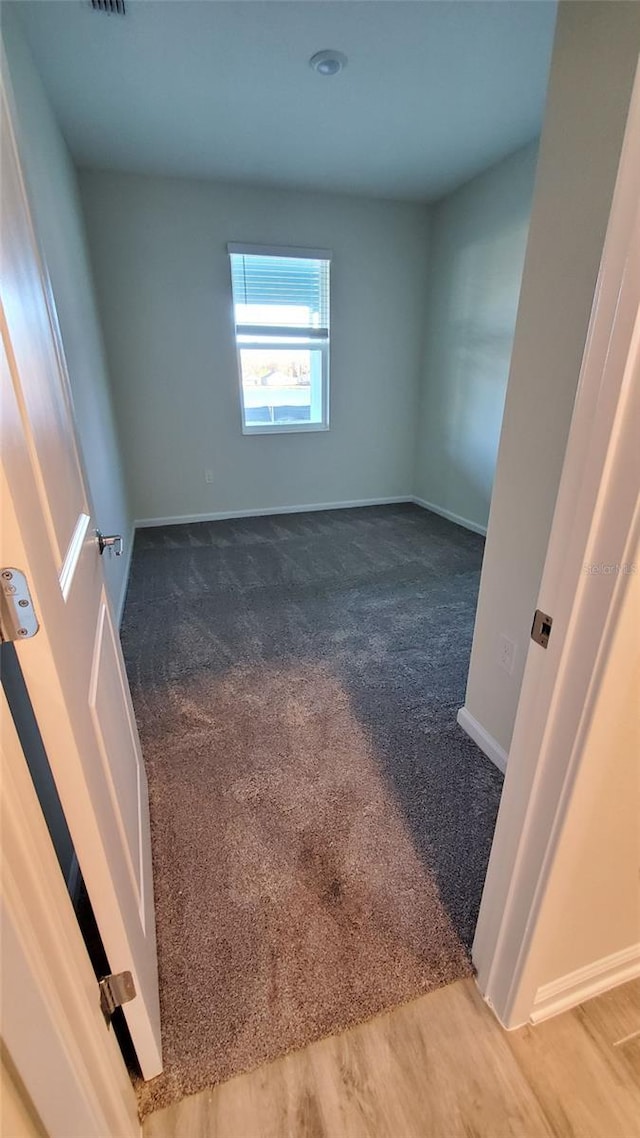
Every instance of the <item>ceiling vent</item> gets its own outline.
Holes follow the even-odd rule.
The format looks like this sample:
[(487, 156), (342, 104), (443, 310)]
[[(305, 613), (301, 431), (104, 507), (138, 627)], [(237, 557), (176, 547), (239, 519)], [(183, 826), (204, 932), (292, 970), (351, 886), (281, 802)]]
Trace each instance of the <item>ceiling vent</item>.
[(91, 6), (96, 11), (123, 16), (125, 15), (125, 0), (91, 0)]

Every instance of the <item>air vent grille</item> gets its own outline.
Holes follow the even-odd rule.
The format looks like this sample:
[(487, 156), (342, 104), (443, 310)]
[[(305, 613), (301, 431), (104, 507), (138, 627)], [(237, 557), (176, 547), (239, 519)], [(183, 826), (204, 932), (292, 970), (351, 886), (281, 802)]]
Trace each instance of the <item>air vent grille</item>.
[(91, 0), (91, 5), (94, 10), (106, 13), (125, 16), (125, 0)]

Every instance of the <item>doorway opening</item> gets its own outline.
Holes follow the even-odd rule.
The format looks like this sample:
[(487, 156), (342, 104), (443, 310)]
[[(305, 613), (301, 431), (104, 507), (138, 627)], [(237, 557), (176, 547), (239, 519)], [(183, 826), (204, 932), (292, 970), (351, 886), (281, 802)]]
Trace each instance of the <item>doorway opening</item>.
[(121, 636), (149, 779), (166, 1073), (140, 1089), (145, 1108), (163, 1106), (176, 1093), (213, 1083), (471, 973), (470, 952), (502, 785), (502, 775), (455, 723), (462, 702), (483, 544), (481, 537), (410, 504), (144, 529), (137, 536)]

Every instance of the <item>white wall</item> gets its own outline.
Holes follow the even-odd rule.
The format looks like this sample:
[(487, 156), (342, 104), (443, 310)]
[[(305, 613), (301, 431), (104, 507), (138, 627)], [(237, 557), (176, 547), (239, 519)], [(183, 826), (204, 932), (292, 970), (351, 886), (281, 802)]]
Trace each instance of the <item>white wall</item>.
[[(412, 450), (427, 275), (428, 212), (420, 206), (333, 195), (259, 189), (192, 180), (81, 171), (80, 185), (130, 490), (136, 519), (175, 518), (226, 511), (276, 508), (410, 495), (412, 488)], [(242, 436), (228, 261), (227, 241), (332, 248), (331, 430), (324, 433)], [(213, 470), (213, 484), (205, 484), (204, 469)]]
[(425, 354), (417, 438), (414, 492), (420, 499), (485, 531), (488, 519), (531, 208), (537, 153), (537, 142), (519, 150), (449, 195), (433, 207)]
[[(597, 1), (560, 3), (544, 126), (541, 138), (531, 221), (489, 523), (466, 699), (466, 710), (505, 752), (509, 750), (529, 636), (549, 535), (631, 91), (640, 45), (640, 5)], [(504, 633), (516, 644), (515, 667), (511, 676), (498, 665), (499, 634)]]
[[(100, 329), (96, 308), (74, 168), (30, 54), (11, 10), (4, 10), (1, 32), (7, 56), (9, 77), (17, 112), (16, 130), (35, 227), (51, 279), (70, 378), (74, 409), (97, 525), (104, 533), (121, 533), (127, 542), (131, 527)], [(110, 597), (118, 612), (125, 583), (127, 558), (103, 558)]]

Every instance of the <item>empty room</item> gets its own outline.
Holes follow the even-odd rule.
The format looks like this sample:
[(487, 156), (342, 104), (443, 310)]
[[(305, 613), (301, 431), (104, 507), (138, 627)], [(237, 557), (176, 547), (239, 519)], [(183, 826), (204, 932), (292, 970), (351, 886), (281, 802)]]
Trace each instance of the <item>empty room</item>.
[[(590, 344), (625, 242), (611, 238), (627, 167), (640, 22), (637, 5), (526, 0), (261, 0), (16, 0), (2, 5), (6, 409), (5, 609), (2, 654), (4, 697), (28, 778), (12, 790), (42, 828), (42, 853), (70, 914), (65, 953), (100, 996), (70, 1027), (87, 1070), (32, 1086), (28, 1039), (7, 1015), (7, 1082), (46, 1134), (63, 1133), (74, 1096), (78, 1135), (128, 1133), (232, 1136), (469, 1134), (477, 1096), (488, 1105), (478, 1134), (559, 1133), (562, 1088), (537, 1070), (536, 1048), (561, 1011), (580, 1043), (557, 1041), (559, 1059), (593, 1045), (574, 1006), (612, 987), (615, 1046), (636, 1035), (638, 988), (615, 988), (637, 975), (637, 857), (631, 870), (633, 775), (629, 734), (620, 742), (621, 770), (590, 813), (578, 774), (544, 765), (531, 723), (587, 702), (543, 696), (540, 670), (556, 649), (579, 591), (551, 575), (563, 549), (586, 569), (562, 512), (595, 526), (597, 481), (577, 475), (581, 391), (588, 411)], [(613, 664), (626, 652), (634, 571), (599, 572), (592, 554), (590, 588), (598, 593)], [(631, 1118), (638, 1098), (620, 1058), (618, 1114), (594, 1075), (591, 1134)], [(454, 1123), (422, 1103), (421, 1072), (455, 1081), (457, 1037), (466, 1033)], [(579, 777), (598, 778), (596, 687)], [(492, 1074), (474, 1091), (474, 1033)], [(566, 1058), (569, 1098), (586, 1093)], [(612, 912), (577, 934), (600, 902)], [(562, 797), (574, 829), (558, 830)], [(624, 445), (612, 419), (606, 446)], [(590, 853), (579, 856), (569, 839), (574, 830)], [(632, 522), (614, 538), (629, 551)]]

